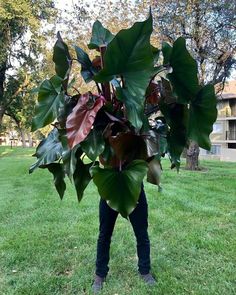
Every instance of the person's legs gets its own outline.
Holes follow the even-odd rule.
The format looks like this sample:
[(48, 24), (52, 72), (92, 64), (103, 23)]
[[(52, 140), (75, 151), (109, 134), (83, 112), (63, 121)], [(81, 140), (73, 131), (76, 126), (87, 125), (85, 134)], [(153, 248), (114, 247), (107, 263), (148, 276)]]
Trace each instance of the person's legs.
[(99, 235), (97, 243), (97, 249), (96, 270), (96, 275), (102, 278), (105, 278), (109, 270), (108, 264), (109, 262), (109, 252), (110, 248), (111, 238), (115, 224), (118, 214), (115, 210), (111, 209), (107, 204), (105, 200), (101, 199), (100, 201), (99, 208), (99, 220), (100, 224), (99, 229)]
[(145, 275), (149, 273), (150, 269), (150, 243), (148, 233), (148, 207), (146, 198), (144, 190), (142, 185), (142, 187), (137, 207), (134, 210), (130, 215), (129, 218), (133, 228), (136, 237), (137, 243), (138, 266), (138, 269), (141, 275)]

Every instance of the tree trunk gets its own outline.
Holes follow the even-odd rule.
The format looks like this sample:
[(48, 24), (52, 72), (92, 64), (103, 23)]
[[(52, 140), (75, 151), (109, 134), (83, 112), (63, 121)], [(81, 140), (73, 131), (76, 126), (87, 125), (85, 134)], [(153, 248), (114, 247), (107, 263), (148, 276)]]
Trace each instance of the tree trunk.
[(2, 120), (5, 112), (4, 101), (4, 84), (6, 76), (5, 74), (6, 72), (6, 62), (4, 62), (0, 64), (0, 104), (1, 102), (0, 107), (0, 125), (2, 125)]
[(29, 144), (29, 147), (33, 147), (33, 142), (30, 132), (27, 132), (27, 136)]
[(199, 146), (196, 142), (192, 141), (191, 140), (189, 147), (187, 151), (186, 160), (186, 169), (189, 170), (199, 170), (199, 159), (198, 161), (199, 153), (200, 151)]
[(10, 117), (13, 118), (16, 123), (18, 131), (19, 131), (21, 138), (22, 143), (22, 147), (24, 148), (26, 147), (25, 132), (21, 126), (20, 121), (15, 118), (17, 117), (12, 116), (14, 117)]
[(20, 134), (22, 142), (22, 147), (25, 148), (26, 147), (25, 132), (21, 127), (18, 127)]
[(5, 111), (3, 107), (0, 105), (0, 127), (2, 124), (2, 122)]

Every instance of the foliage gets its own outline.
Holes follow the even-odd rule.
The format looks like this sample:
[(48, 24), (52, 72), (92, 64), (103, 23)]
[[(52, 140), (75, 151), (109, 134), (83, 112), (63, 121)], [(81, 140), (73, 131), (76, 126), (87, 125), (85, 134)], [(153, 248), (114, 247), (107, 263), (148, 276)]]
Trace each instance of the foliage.
[[(158, 23), (158, 29), (156, 33), (162, 40), (167, 40), (172, 43), (180, 36), (184, 37), (190, 50), (198, 65), (198, 73), (200, 84), (203, 85), (210, 83), (218, 86), (218, 92), (222, 91), (224, 87), (226, 79), (230, 77), (236, 66), (235, 50), (236, 46), (235, 13), (236, 9), (236, 5), (235, 1), (219, 0), (184, 0), (176, 1), (166, 0), (160, 1), (156, 6), (156, 0), (150, 0), (149, 2), (153, 7), (153, 12)], [(198, 158), (199, 154), (199, 147), (196, 141), (191, 141), (191, 149), (187, 150), (186, 169), (199, 170)], [(137, 1), (141, 4), (144, 1)]]
[[(61, 170), (63, 166), (66, 173), (74, 183), (77, 190), (78, 200), (82, 199), (83, 192), (92, 176), (100, 194), (112, 208), (120, 212), (126, 218), (136, 206), (144, 176), (148, 174), (148, 181), (154, 184), (160, 185), (160, 159), (168, 152), (173, 167), (179, 168), (180, 158), (183, 148), (187, 146), (190, 139), (197, 140), (200, 146), (210, 149), (209, 135), (216, 117), (216, 100), (213, 85), (202, 87), (198, 80), (196, 63), (187, 50), (185, 40), (181, 36), (171, 45), (164, 43), (161, 50), (151, 46), (150, 39), (153, 28), (152, 14), (144, 21), (135, 23), (131, 28), (122, 30), (114, 36), (98, 22), (95, 22), (89, 47), (100, 51), (100, 56), (95, 60), (90, 60), (89, 55), (76, 46), (77, 59), (72, 58), (67, 45), (58, 33), (58, 39), (54, 47), (53, 60), (55, 64), (56, 75), (42, 82), (39, 88), (38, 103), (32, 128), (35, 130), (53, 122), (54, 129), (36, 150), (37, 162), (31, 168), (31, 172), (37, 167), (44, 168), (52, 163), (61, 164), (55, 169), (49, 169), (54, 175), (54, 182), (62, 198), (66, 187), (58, 185), (58, 179), (64, 182), (64, 176)], [(87, 82), (94, 80), (98, 93), (72, 94), (70, 89), (72, 67), (78, 61), (81, 65), (81, 74)], [(156, 119), (150, 126), (150, 116), (158, 111)], [(88, 157), (92, 162), (85, 164), (84, 156)], [(102, 167), (95, 161), (98, 156)], [(87, 175), (89, 166), (91, 176)]]
[[(32, 95), (26, 95), (25, 90), (29, 91), (33, 88), (31, 84), (38, 84), (40, 79), (40, 74), (45, 66), (44, 58), (41, 54), (47, 52), (45, 44), (47, 38), (45, 32), (50, 36), (50, 30), (47, 25), (56, 15), (56, 11), (52, 0), (35, 1), (21, 0), (19, 3), (11, 0), (0, 1), (0, 46), (1, 50), (0, 55), (0, 125), (4, 115), (10, 116), (20, 124), (22, 128), (28, 128), (27, 124), (24, 124), (25, 118), (21, 111), (23, 104), (26, 111), (30, 113), (34, 103), (25, 104), (25, 100), (32, 102), (33, 98)], [(26, 110), (26, 105), (29, 106), (29, 110)], [(41, 24), (44, 24), (42, 29)]]

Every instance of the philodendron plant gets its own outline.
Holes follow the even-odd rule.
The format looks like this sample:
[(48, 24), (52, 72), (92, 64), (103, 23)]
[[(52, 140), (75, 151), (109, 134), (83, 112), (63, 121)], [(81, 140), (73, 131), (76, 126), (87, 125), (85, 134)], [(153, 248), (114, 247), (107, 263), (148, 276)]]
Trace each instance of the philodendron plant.
[[(55, 186), (62, 199), (66, 189), (65, 176), (67, 175), (75, 187), (79, 202), (82, 198), (84, 191), (92, 178), (101, 197), (105, 199), (110, 207), (119, 212), (123, 217), (127, 217), (136, 206), (144, 177), (147, 175), (147, 181), (159, 186), (161, 169), (160, 160), (167, 153), (171, 161), (171, 166), (179, 168), (180, 156), (190, 139), (196, 141), (203, 149), (210, 149), (209, 135), (217, 115), (214, 89), (212, 85), (200, 86), (198, 79), (197, 64), (186, 49), (185, 39), (180, 37), (171, 45), (164, 42), (160, 50), (151, 45), (150, 39), (153, 29), (151, 13), (147, 20), (135, 23), (131, 28), (119, 31), (115, 36), (105, 28), (98, 20), (93, 24), (92, 35), (88, 48), (96, 51), (98, 55), (92, 61), (87, 53), (77, 46), (74, 47), (76, 58), (72, 58), (68, 47), (62, 39), (59, 33), (54, 47), (53, 58), (55, 65), (55, 75), (49, 79), (44, 80), (39, 88), (35, 116), (33, 120), (32, 132), (51, 123), (54, 127), (47, 137), (41, 141), (36, 150), (37, 162), (30, 167), (30, 174), (37, 168), (46, 168), (53, 174)], [(76, 62), (81, 65), (80, 73), (86, 83), (95, 82), (97, 92), (78, 93), (74, 94), (73, 89), (76, 82), (77, 73), (72, 80), (73, 66)]]

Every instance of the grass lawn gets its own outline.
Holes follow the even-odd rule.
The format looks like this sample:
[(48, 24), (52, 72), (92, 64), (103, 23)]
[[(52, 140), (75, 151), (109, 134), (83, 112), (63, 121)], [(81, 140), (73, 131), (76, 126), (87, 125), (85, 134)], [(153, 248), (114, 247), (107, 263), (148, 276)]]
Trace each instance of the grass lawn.
[[(165, 170), (162, 181), (163, 193), (158, 193), (156, 187), (145, 183), (149, 206), (149, 231), (151, 242), (152, 270), (159, 282), (155, 288), (147, 288), (138, 278), (136, 267), (137, 262), (134, 236), (128, 221), (120, 217), (117, 221), (111, 248), (110, 272), (102, 294), (116, 295), (177, 294), (227, 295), (236, 294), (236, 164), (213, 161), (207, 161), (200, 163), (209, 170), (202, 172), (190, 172), (181, 170), (179, 174), (168, 169), (169, 163), (164, 161)], [(74, 190), (69, 184), (64, 200), (60, 201), (52, 184), (52, 175), (41, 169), (29, 176), (28, 168), (34, 159), (30, 156), (34, 150), (17, 148), (12, 149), (0, 147), (0, 295), (18, 294), (41, 295), (58, 294), (62, 295), (79, 294), (91, 294), (91, 285), (93, 277), (98, 229), (98, 194), (95, 186), (91, 183), (87, 189), (83, 201), (78, 205)]]

